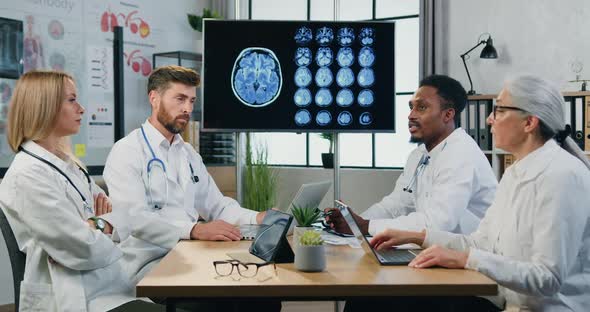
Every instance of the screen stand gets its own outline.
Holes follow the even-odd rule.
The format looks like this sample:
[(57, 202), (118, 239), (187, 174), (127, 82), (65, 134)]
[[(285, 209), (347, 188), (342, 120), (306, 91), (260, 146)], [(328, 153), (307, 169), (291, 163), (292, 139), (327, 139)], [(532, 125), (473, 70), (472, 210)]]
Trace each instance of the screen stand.
[(276, 263), (293, 263), (294, 261), (294, 254), (285, 236), (284, 234), (278, 244), (278, 248), (274, 261)]
[(334, 189), (334, 200), (341, 200), (340, 193), (340, 174), (339, 151), (339, 133), (337, 132), (333, 132), (334, 148), (333, 164), (334, 182), (333, 181)]

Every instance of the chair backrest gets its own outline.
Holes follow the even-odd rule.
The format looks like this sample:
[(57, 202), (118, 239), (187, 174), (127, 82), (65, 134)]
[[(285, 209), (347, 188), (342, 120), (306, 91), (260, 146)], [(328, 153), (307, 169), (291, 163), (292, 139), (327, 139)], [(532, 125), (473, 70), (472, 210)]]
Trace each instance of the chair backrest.
[(7, 247), (12, 269), (13, 280), (14, 286), (14, 291), (15, 303), (16, 311), (19, 311), (19, 305), (20, 283), (24, 279), (25, 263), (26, 257), (25, 253), (21, 252), (16, 241), (14, 234), (2, 209), (0, 209), (0, 228), (5, 241)]

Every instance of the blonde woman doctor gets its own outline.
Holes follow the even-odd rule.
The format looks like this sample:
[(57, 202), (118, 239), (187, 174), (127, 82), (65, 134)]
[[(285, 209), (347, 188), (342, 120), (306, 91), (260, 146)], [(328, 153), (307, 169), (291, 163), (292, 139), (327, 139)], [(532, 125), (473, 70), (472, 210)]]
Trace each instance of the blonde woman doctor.
[(590, 208), (590, 162), (569, 135), (572, 129), (564, 124), (564, 101), (558, 89), (548, 82), (533, 76), (520, 76), (506, 82), (488, 119), (497, 147), (513, 154), (517, 160), (505, 172), (500, 183), (494, 200), (476, 232), (470, 235), (462, 235), (428, 229), (422, 232), (408, 232), (391, 229), (376, 235), (370, 243), (380, 249), (407, 242), (414, 242), (428, 248), (418, 255), (409, 265), (418, 268), (437, 266), (452, 268), (464, 268), (481, 272), (498, 282), (500, 296), (491, 299), (498, 307), (503, 308), (505, 303), (521, 310), (546, 311), (587, 311), (590, 304)]
[(178, 239), (164, 229), (157, 237), (138, 232), (119, 244), (114, 243), (111, 234), (117, 227), (108, 221), (112, 209), (108, 199), (68, 148), (67, 140), (69, 136), (78, 133), (85, 109), (78, 103), (74, 79), (67, 74), (48, 71), (32, 71), (23, 75), (18, 82), (11, 101), (8, 119), (8, 141), (16, 155), (0, 186), (0, 207), (6, 215), (20, 248), (26, 255), (24, 279), (21, 283), (20, 311), (107, 311), (115, 308), (120, 311), (146, 304), (135, 300), (134, 286), (150, 267), (150, 262), (163, 256)]

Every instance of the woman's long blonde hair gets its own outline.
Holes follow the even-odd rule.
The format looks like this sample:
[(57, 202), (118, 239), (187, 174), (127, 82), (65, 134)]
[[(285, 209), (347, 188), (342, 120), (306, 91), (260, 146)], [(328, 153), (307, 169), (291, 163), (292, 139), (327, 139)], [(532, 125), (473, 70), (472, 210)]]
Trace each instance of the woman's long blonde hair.
[[(30, 71), (21, 76), (17, 83), (11, 99), (8, 114), (8, 129), (7, 134), (8, 142), (12, 150), (16, 153), (24, 142), (30, 140), (41, 140), (47, 138), (55, 128), (62, 105), (65, 99), (65, 84), (67, 79), (74, 81), (73, 77), (66, 73), (55, 71)], [(69, 138), (64, 137), (57, 148), (60, 151), (70, 156), (72, 156)]]

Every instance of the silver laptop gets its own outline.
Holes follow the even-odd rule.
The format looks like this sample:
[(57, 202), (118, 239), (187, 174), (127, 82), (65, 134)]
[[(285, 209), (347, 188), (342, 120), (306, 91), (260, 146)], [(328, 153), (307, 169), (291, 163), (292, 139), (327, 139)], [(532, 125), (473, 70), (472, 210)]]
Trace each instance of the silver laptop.
[(373, 254), (381, 265), (406, 265), (412, 261), (421, 250), (417, 249), (412, 250), (406, 249), (397, 249), (393, 248), (382, 250), (376, 250), (369, 244), (369, 240), (362, 233), (356, 221), (353, 217), (348, 206), (341, 201), (335, 200), (335, 208), (339, 209), (344, 219), (350, 228), (353, 234), (359, 241), (362, 247), (367, 254)]
[[(292, 201), (285, 209), (280, 209), (285, 212), (292, 215), (291, 210), (293, 206), (302, 207), (318, 207), (321, 202), (332, 185), (332, 181), (321, 181), (323, 182), (318, 182), (302, 184)], [(250, 224), (246, 224), (239, 227), (243, 240), (253, 240), (261, 225)], [(294, 219), (289, 229), (287, 235), (291, 234), (296, 224)]]

